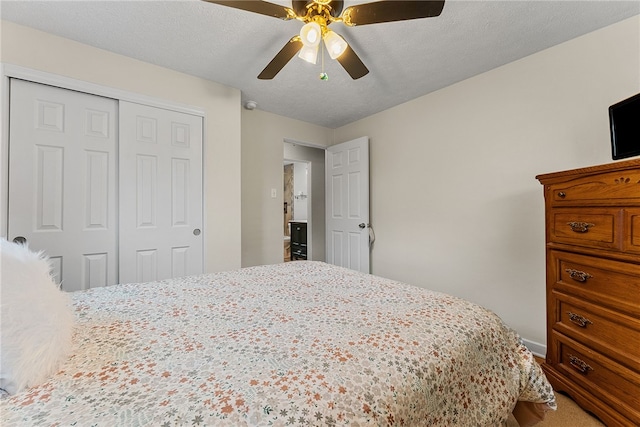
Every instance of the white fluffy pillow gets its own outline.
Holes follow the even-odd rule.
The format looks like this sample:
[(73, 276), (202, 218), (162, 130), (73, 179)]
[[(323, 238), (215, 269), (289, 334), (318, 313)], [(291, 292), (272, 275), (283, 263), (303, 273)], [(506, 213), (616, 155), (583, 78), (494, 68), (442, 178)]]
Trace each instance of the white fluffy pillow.
[(42, 254), (30, 251), (27, 247), (0, 239), (0, 371), (0, 388), (12, 395), (28, 387), (39, 384), (58, 371), (61, 364), (66, 358), (71, 347), (74, 321), (74, 316), (69, 296), (58, 288), (51, 277), (49, 261)]

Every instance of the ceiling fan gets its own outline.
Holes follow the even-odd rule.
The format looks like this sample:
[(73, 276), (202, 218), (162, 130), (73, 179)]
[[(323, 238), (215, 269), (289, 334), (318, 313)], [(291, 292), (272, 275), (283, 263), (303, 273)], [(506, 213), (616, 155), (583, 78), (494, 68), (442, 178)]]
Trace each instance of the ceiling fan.
[[(295, 54), (308, 62), (316, 63), (319, 46), (323, 41), (331, 58), (336, 59), (355, 81), (370, 72), (355, 52), (341, 36), (327, 27), (334, 22), (341, 22), (348, 26), (356, 26), (439, 16), (444, 6), (445, 0), (385, 0), (351, 6), (343, 10), (344, 0), (292, 0), (292, 8), (260, 0), (203, 0), (208, 2), (286, 20), (296, 19), (305, 23), (299, 34), (292, 37), (258, 76), (259, 79), (273, 79)], [(323, 72), (320, 77), (323, 81), (327, 79), (327, 75)]]

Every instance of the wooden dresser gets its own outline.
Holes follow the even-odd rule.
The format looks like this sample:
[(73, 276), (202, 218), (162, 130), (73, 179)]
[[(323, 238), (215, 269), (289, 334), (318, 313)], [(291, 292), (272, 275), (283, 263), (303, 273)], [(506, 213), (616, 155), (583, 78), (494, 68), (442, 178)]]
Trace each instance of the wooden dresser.
[(640, 158), (616, 163), (540, 175), (536, 177), (544, 186), (546, 221), (546, 289), (547, 315), (547, 354), (543, 369), (556, 390), (566, 392), (584, 409), (593, 413), (609, 426), (640, 426)]

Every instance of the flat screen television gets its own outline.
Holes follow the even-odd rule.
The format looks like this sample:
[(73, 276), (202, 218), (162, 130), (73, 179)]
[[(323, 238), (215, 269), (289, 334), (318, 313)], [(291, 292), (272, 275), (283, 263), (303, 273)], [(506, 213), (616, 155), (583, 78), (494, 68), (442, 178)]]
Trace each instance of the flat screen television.
[(621, 101), (609, 107), (609, 114), (612, 154), (614, 160), (640, 155), (640, 94), (636, 95)]

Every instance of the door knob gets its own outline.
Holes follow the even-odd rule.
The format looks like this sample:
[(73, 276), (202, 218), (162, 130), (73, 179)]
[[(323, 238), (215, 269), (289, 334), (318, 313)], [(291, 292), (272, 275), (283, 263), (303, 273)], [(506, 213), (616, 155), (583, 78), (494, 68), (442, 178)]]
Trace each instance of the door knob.
[(200, 235), (201, 231), (201, 230), (197, 228), (193, 230), (193, 234), (196, 236)]
[(358, 225), (360, 229), (364, 229), (366, 226), (366, 224), (365, 223), (361, 223)]
[(24, 245), (25, 243), (26, 245), (27, 240), (25, 237), (21, 236), (18, 236), (13, 239), (14, 244), (15, 243)]

